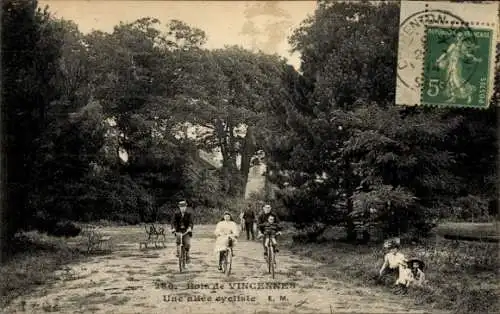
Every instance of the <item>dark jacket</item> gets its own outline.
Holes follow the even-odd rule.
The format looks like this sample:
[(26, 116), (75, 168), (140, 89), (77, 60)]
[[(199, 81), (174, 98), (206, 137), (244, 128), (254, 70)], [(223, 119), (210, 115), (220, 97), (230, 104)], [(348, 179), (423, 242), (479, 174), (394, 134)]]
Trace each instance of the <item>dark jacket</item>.
[(278, 217), (275, 213), (271, 211), (270, 213), (266, 214), (262, 211), (258, 217), (257, 220), (257, 224), (258, 230), (262, 233), (264, 233), (264, 223), (267, 223), (268, 218), (271, 214), (272, 215), (275, 217), (275, 224), (280, 224), (279, 218)]
[[(193, 218), (192, 214), (188, 211), (184, 212), (184, 217), (178, 209), (173, 216), (171, 222), (171, 227), (177, 232), (185, 232), (189, 226), (192, 230), (193, 228)], [(192, 232), (189, 232), (189, 235), (192, 236)]]
[(266, 221), (259, 226), (262, 230), (261, 229), (262, 234), (267, 235), (274, 235), (278, 232), (282, 230), (282, 229), (278, 222), (277, 224), (276, 222), (272, 223), (272, 224)]
[(249, 208), (244, 213), (243, 218), (247, 223), (252, 222), (255, 220), (255, 214), (253, 210)]

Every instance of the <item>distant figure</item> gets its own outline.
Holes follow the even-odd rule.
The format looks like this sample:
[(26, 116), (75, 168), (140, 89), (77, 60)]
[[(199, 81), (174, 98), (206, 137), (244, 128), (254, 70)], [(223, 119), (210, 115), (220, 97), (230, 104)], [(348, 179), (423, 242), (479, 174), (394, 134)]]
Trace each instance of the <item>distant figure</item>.
[(256, 217), (254, 211), (252, 210), (251, 205), (248, 205), (247, 209), (245, 210), (243, 214), (244, 226), (244, 230), (246, 230), (247, 240), (250, 240), (250, 234), (252, 240), (255, 240), (255, 235), (253, 225), (255, 221)]
[(245, 230), (244, 212), (243, 209), (240, 213), (239, 217), (240, 229), (241, 231)]

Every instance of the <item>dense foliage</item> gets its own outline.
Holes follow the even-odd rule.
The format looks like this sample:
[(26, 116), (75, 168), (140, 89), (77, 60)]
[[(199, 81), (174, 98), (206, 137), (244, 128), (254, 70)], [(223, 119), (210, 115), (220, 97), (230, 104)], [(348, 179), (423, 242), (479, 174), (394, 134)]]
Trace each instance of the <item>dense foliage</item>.
[[(232, 206), (243, 197), (250, 169), (259, 150), (265, 150), (268, 182), (277, 185), (280, 210), (300, 227), (318, 235), (327, 225), (345, 225), (349, 237), (355, 239), (358, 225), (374, 224), (388, 234), (416, 231), (424, 234), (436, 219), (453, 216), (463, 219), (488, 217), (488, 204), (496, 198), (496, 110), (499, 99), (499, 78), (491, 109), (483, 111), (398, 107), (394, 105), (396, 57), (399, 7), (394, 1), (371, 6), (368, 2), (344, 3), (320, 1), (314, 16), (305, 20), (290, 39), (293, 49), (302, 54), (301, 74), (279, 57), (235, 47), (213, 50), (205, 50), (206, 33), (174, 19), (163, 26), (158, 20), (146, 17), (130, 23), (121, 23), (108, 33), (96, 31), (84, 35), (73, 22), (54, 18), (47, 9), (38, 9), (36, 1), (2, 1), (2, 65), (3, 165), (6, 191), (1, 240), (7, 240), (20, 228), (44, 228), (47, 221), (111, 219), (133, 223), (162, 219), (180, 197), (189, 199), (191, 204), (208, 211)], [(222, 167), (218, 168), (200, 157), (200, 151), (211, 152), (215, 150), (222, 154)], [(196, 137), (186, 136), (189, 124), (201, 127)]]
[(394, 105), (395, 92), (399, 5), (393, 1), (374, 5), (367, 3), (337, 3), (320, 1), (314, 16), (306, 20), (290, 39), (295, 51), (301, 52), (303, 78), (293, 78), (289, 91), (294, 98), (287, 108), (286, 130), (271, 137), (267, 145), (271, 157), (269, 162), (273, 173), (269, 178), (278, 184), (286, 182), (292, 187), (280, 193), (280, 198), (290, 209), (290, 218), (316, 237), (328, 225), (346, 225), (348, 239), (355, 239), (358, 225), (364, 231), (368, 225), (377, 225), (388, 236), (412, 231), (420, 235), (425, 234), (439, 218), (457, 216), (470, 218), (470, 210), (476, 218), (490, 215), (485, 208), (490, 200), (496, 200), (495, 186), (497, 149), (496, 144), (496, 113), (498, 94), (493, 98), (490, 110), (481, 111), (426, 108), (402, 108)]

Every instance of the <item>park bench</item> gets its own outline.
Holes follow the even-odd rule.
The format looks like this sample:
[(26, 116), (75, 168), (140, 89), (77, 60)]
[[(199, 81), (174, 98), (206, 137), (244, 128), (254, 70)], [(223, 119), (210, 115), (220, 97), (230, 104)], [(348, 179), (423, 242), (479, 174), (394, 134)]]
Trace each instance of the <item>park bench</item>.
[(166, 241), (165, 228), (163, 227), (159, 224), (154, 224), (154, 223), (149, 225), (145, 225), (146, 237), (142, 240), (139, 243), (139, 249), (141, 249), (144, 245), (144, 248), (147, 248), (148, 244), (154, 244), (156, 248), (158, 247), (158, 243), (161, 243), (163, 247), (166, 247)]
[(85, 239), (85, 243), (87, 248), (87, 253), (98, 250), (103, 252), (103, 247), (106, 242), (108, 250), (111, 250), (111, 236), (103, 234), (99, 229), (99, 227), (91, 225), (83, 227), (82, 234)]

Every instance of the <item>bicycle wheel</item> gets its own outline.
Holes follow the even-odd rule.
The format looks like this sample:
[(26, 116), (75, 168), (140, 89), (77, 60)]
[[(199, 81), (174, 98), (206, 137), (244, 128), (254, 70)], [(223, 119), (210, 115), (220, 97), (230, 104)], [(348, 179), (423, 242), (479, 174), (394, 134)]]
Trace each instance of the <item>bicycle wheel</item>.
[(221, 256), (221, 260), (220, 262), (221, 268), (220, 272), (223, 272), (224, 274), (226, 267), (226, 259), (225, 254), (227, 254), (223, 251), (220, 252)]
[(273, 245), (270, 245), (269, 248), (269, 266), (270, 272), (272, 276), (273, 280), (275, 276), (275, 266), (274, 261), (275, 263), (274, 254), (274, 250)]
[(268, 272), (271, 273), (271, 251), (270, 244), (267, 248), (267, 256), (266, 260), (268, 268)]
[(229, 276), (231, 272), (232, 260), (232, 254), (230, 249), (227, 249), (225, 253), (224, 264), (224, 271), (227, 277), (228, 276)]
[(184, 267), (184, 250), (182, 246), (179, 249), (179, 271), (182, 272)]

